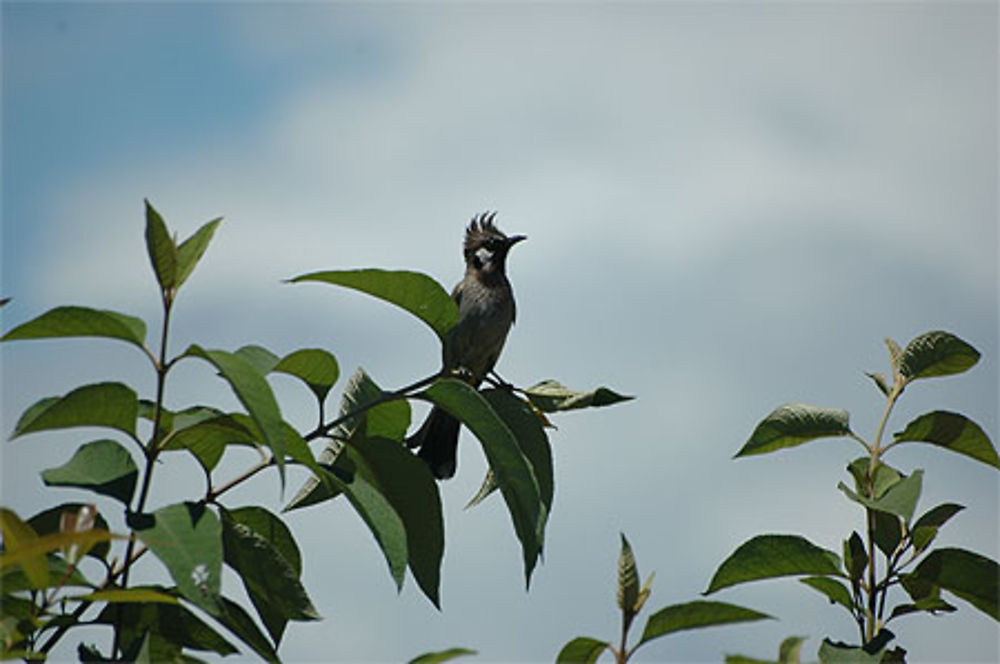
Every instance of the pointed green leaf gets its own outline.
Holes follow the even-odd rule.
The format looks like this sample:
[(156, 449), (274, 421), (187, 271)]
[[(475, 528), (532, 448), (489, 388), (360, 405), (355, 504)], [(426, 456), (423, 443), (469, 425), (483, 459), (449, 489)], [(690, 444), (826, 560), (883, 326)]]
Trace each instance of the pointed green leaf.
[(825, 595), (831, 602), (839, 604), (851, 611), (853, 603), (850, 592), (846, 586), (838, 580), (824, 576), (813, 576), (800, 579), (801, 582)]
[(280, 661), (278, 655), (267, 638), (260, 630), (249, 614), (237, 603), (223, 596), (221, 597), (223, 612), (217, 619), (222, 624), (233, 634), (237, 636), (265, 661), (275, 663)]
[(147, 249), (156, 278), (162, 289), (171, 289), (177, 285), (177, 275), (178, 249), (161, 216), (153, 207), (147, 199), (145, 203), (146, 213), (146, 229), (145, 233)]
[(305, 382), (321, 402), (325, 400), (330, 390), (339, 377), (339, 367), (335, 357), (324, 349), (300, 349), (289, 354), (282, 358), (273, 371), (283, 373), (294, 376)]
[(888, 557), (895, 552), (902, 540), (903, 535), (901, 522), (899, 516), (882, 511), (877, 510), (872, 512), (873, 520), (874, 539), (876, 545), (883, 554)]
[[(71, 566), (63, 556), (48, 552), (45, 556), (48, 570), (48, 582), (40, 588), (23, 572), (23, 568), (14, 566), (4, 568), (0, 582), (4, 596), (3, 601), (5, 610), (7, 600), (11, 598), (13, 593), (52, 588), (80, 587), (91, 589), (97, 587), (83, 575), (77, 565)], [(107, 540), (100, 543), (107, 546)]]
[[(903, 474), (883, 461), (876, 466), (874, 477), (872, 482), (873, 494), (876, 499), (883, 497), (887, 491), (903, 479)], [(855, 481), (855, 491), (860, 494), (866, 492), (870, 462), (870, 457), (860, 457), (852, 462), (847, 468)]]
[(222, 526), (225, 562), (240, 575), (249, 596), (276, 645), (280, 641), (288, 620), (317, 620), (319, 616), (300, 581), (298, 572), (269, 540), (246, 524), (236, 521), (222, 508)]
[(601, 654), (611, 647), (609, 643), (588, 637), (576, 637), (564, 645), (557, 656), (557, 664), (592, 664), (598, 661)]
[(913, 526), (911, 532), (911, 536), (914, 548), (919, 552), (927, 548), (934, 539), (940, 527), (961, 510), (964, 506), (952, 503), (945, 503), (930, 510), (919, 518)]
[(253, 431), (248, 430), (236, 417), (222, 413), (214, 414), (207, 411), (202, 413), (207, 419), (196, 421), (189, 426), (177, 428), (164, 447), (165, 450), (188, 449), (209, 473), (215, 468), (228, 445), (257, 445), (257, 439)]
[(132, 587), (124, 589), (110, 589), (100, 590), (75, 598), (83, 601), (116, 603), (131, 602), (135, 603), (144, 602), (155, 602), (171, 604), (178, 604), (178, 598), (154, 588)]
[(852, 532), (851, 537), (843, 542), (844, 563), (844, 567), (853, 583), (857, 583), (861, 580), (869, 562), (869, 558), (866, 551), (864, 543), (860, 536), (857, 532)]
[(285, 437), (284, 424), (277, 401), (265, 378), (245, 359), (235, 354), (220, 350), (206, 350), (196, 345), (192, 345), (185, 351), (185, 355), (201, 358), (211, 363), (230, 384), (235, 394), (249, 414), (262, 437), (262, 441), (272, 452), (276, 461), (283, 486), (284, 482), (285, 448)]
[(622, 395), (604, 387), (599, 387), (593, 390), (583, 392), (571, 390), (557, 381), (549, 379), (541, 382), (524, 391), (525, 396), (540, 410), (544, 412), (556, 412), (591, 407), (602, 407), (634, 399), (634, 397)]
[(879, 390), (884, 396), (889, 396), (891, 389), (885, 377), (882, 373), (878, 372), (873, 373), (865, 372), (865, 375), (871, 379)]
[(131, 502), (138, 477), (138, 469), (128, 451), (118, 443), (112, 440), (99, 440), (80, 446), (70, 460), (62, 466), (42, 471), (42, 479), (47, 486), (69, 486), (89, 489), (97, 493), (114, 497), (126, 505)]
[(697, 600), (690, 602), (668, 606), (651, 615), (646, 624), (640, 643), (644, 643), (671, 633), (713, 626), (770, 619), (769, 615), (750, 609), (736, 605), (720, 602)]
[[(83, 550), (88, 550), (98, 543), (116, 539), (127, 539), (123, 536), (114, 534), (96, 528), (77, 532), (62, 532), (37, 537), (20, 544), (14, 549), (7, 547), (5, 552), (0, 555), (0, 569), (6, 569), (14, 565), (34, 565), (36, 559), (44, 560), (45, 554), (71, 547), (77, 547)], [(4, 533), (6, 539), (8, 534), (5, 528)], [(0, 508), (0, 513), (4, 512), (4, 508)]]
[(618, 562), (617, 602), (620, 609), (628, 615), (634, 615), (639, 593), (639, 576), (636, 563), (632, 549), (625, 535), (621, 533), (621, 550)]
[(908, 344), (900, 359), (900, 372), (907, 381), (923, 378), (945, 376), (964, 372), (978, 362), (980, 354), (976, 349), (956, 336), (945, 331), (932, 331), (919, 336)]
[(274, 369), (280, 360), (276, 355), (267, 349), (259, 345), (250, 344), (239, 348), (234, 354), (247, 361), (261, 376), (265, 376)]
[[(531, 465), (532, 469), (539, 484), (542, 500), (548, 512), (550, 513), (554, 496), (554, 484), (551, 447), (541, 421), (528, 403), (518, 398), (510, 390), (496, 389), (489, 389), (481, 392), (513, 434), (522, 452)], [(466, 506), (467, 508), (478, 504), (498, 488), (495, 477), (489, 469), (479, 490)]]
[(137, 531), (137, 535), (166, 566), (182, 595), (212, 615), (218, 615), (221, 611), (219, 600), (221, 581), (222, 547), (222, 530), (217, 516), (200, 503), (180, 503), (161, 508), (152, 514), (154, 521), (152, 527)]
[[(3, 535), (3, 541), (4, 553), (2, 558), (4, 567), (11, 565), (11, 556), (27, 550), (38, 542), (39, 538), (36, 532), (12, 510), (0, 506), (0, 531)], [(25, 575), (31, 583), (33, 588), (44, 588), (48, 586), (49, 576), (49, 567), (45, 555), (47, 551), (42, 551), (24, 556), (18, 562)]]
[(979, 425), (960, 414), (946, 411), (935, 411), (923, 415), (910, 422), (903, 431), (894, 434), (895, 443), (910, 442), (926, 442), (965, 455), (994, 467), (1000, 469), (1000, 459), (996, 450), (989, 438)]
[(937, 586), (968, 602), (994, 619), (1000, 621), (1000, 565), (995, 561), (973, 552), (957, 548), (942, 548), (930, 552), (914, 569), (913, 576), (920, 580)]
[(510, 430), (481, 394), (464, 382), (453, 379), (445, 379), (437, 382), (416, 396), (427, 399), (464, 423), (475, 435), (480, 442), (510, 512), (515, 531), (522, 547), (526, 583), (530, 582), (531, 573), (541, 553), (547, 512), (541, 497), (539, 485), (531, 465), (522, 452)]
[(797, 404), (789, 404), (777, 408), (758, 424), (748, 441), (735, 456), (737, 457), (761, 454), (799, 445), (823, 437), (841, 437), (851, 435), (848, 411), (837, 409), (829, 409)]
[(902, 479), (890, 487), (881, 498), (873, 500), (858, 494), (851, 490), (842, 482), (838, 484), (838, 488), (852, 500), (866, 507), (902, 517), (908, 523), (910, 522), (922, 489), (923, 470), (915, 470), (911, 475)]
[(442, 340), (458, 319), (458, 308), (446, 290), (437, 282), (428, 276), (420, 273), (407, 271), (390, 271), (378, 269), (360, 269), (356, 270), (336, 270), (316, 272), (302, 275), (290, 279), (291, 284), (310, 281), (342, 286), (363, 292), (393, 304), (411, 313), (428, 325)]
[(854, 647), (841, 643), (834, 643), (828, 639), (824, 639), (818, 653), (820, 664), (880, 664), (882, 657), (882, 651), (871, 653), (860, 647)]
[(402, 520), (406, 533), (406, 545), (409, 566), (417, 583), (431, 602), (439, 608), (440, 567), (444, 551), (444, 526), (440, 496), (437, 485), (426, 464), (410, 452), (398, 441), (382, 438), (362, 438), (355, 436), (347, 453), (361, 474), (384, 495)]
[(894, 339), (886, 337), (884, 341), (888, 351), (890, 359), (890, 365), (894, 375), (898, 373), (903, 355), (903, 351), (899, 344)]
[(121, 646), (126, 655), (131, 652), (137, 652), (142, 641), (147, 634), (157, 634), (169, 642), (184, 648), (215, 652), (222, 655), (227, 655), (239, 652), (233, 645), (191, 611), (182, 604), (144, 603), (123, 603), (106, 605), (97, 618), (97, 623), (121, 626)]
[(442, 651), (425, 653), (411, 660), (408, 664), (437, 664), (455, 659), (464, 656), (476, 655), (478, 651), (457, 647)]
[(834, 553), (816, 546), (804, 538), (793, 535), (760, 535), (749, 540), (738, 548), (718, 568), (705, 594), (711, 594), (723, 588), (751, 581), (793, 575), (822, 575), (841, 576), (839, 557)]
[(222, 218), (219, 217), (204, 224), (178, 247), (176, 257), (177, 262), (176, 275), (176, 287), (180, 287), (190, 275), (207, 248)]
[(2, 341), (67, 337), (100, 337), (124, 340), (142, 349), (146, 336), (146, 325), (141, 319), (109, 310), (101, 310), (77, 306), (61, 306), (53, 309), (32, 320), (18, 326), (2, 337)]
[(234, 523), (243, 525), (250, 529), (254, 534), (266, 540), (284, 559), (290, 566), (298, 578), (301, 574), (301, 553), (289, 528), (280, 518), (263, 507), (255, 506), (248, 506), (230, 510), (226, 513)]
[(50, 397), (37, 402), (23, 413), (16, 426), (11, 438), (38, 431), (83, 426), (103, 426), (119, 430), (134, 436), (138, 407), (136, 393), (126, 385), (108, 382), (84, 386), (76, 389), (61, 397)]

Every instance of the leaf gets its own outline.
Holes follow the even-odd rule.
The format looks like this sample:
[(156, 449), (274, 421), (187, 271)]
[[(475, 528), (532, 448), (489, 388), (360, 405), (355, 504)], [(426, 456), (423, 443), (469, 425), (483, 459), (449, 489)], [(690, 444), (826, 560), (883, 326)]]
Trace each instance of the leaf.
[(854, 607), (850, 592), (843, 584), (835, 579), (824, 576), (812, 576), (799, 579), (801, 582), (825, 595), (831, 602), (839, 604), (850, 610)]
[(820, 646), (818, 654), (820, 664), (880, 664), (882, 657), (881, 651), (870, 653), (860, 647), (852, 647), (845, 644), (832, 642), (828, 639), (824, 639)]
[(651, 615), (647, 621), (640, 643), (644, 643), (671, 633), (707, 627), (769, 619), (773, 617), (754, 610), (732, 604), (719, 602), (697, 600), (690, 602), (668, 606)]
[[(876, 466), (872, 485), (872, 491), (874, 498), (878, 499), (883, 497), (887, 491), (903, 479), (903, 474), (883, 461)], [(870, 462), (870, 457), (860, 457), (849, 464), (847, 469), (855, 480), (856, 493), (867, 493), (868, 477)]]
[(853, 532), (849, 539), (844, 541), (843, 547), (844, 559), (844, 567), (853, 584), (860, 581), (869, 562), (869, 558), (863, 541), (857, 532)]
[(324, 349), (300, 349), (289, 354), (281, 359), (273, 371), (287, 374), (298, 378), (303, 381), (321, 402), (325, 400), (330, 390), (339, 377), (339, 367), (335, 357)]
[(890, 487), (881, 498), (873, 500), (858, 494), (851, 490), (842, 482), (838, 484), (838, 488), (852, 500), (868, 508), (900, 516), (909, 524), (921, 493), (923, 470), (915, 470), (911, 475), (902, 479)]
[(275, 643), (279, 643), (288, 620), (315, 620), (320, 618), (299, 579), (299, 573), (269, 540), (246, 524), (235, 521), (226, 510), (222, 509), (222, 526), (225, 562), (240, 575), (249, 596)]
[(986, 433), (978, 425), (961, 414), (945, 411), (935, 411), (920, 416), (908, 424), (903, 431), (894, 434), (895, 443), (910, 442), (926, 442), (965, 455), (994, 467), (1000, 469), (1000, 457)]
[(1000, 621), (1000, 567), (995, 561), (973, 552), (957, 548), (942, 548), (930, 552), (914, 569), (913, 576), (922, 581), (928, 582), (945, 590), (968, 602), (994, 619)]
[(841, 437), (851, 435), (848, 412), (840, 409), (827, 409), (797, 404), (782, 405), (771, 413), (757, 425), (750, 438), (734, 457), (739, 457), (766, 453), (799, 445), (823, 437)]
[(249, 614), (237, 603), (223, 596), (221, 598), (223, 609), (222, 615), (217, 618), (226, 628), (254, 650), (263, 660), (270, 662), (280, 662), (279, 657), (267, 638), (260, 630)]
[(273, 370), (280, 360), (276, 355), (269, 350), (259, 345), (252, 344), (241, 347), (233, 354), (247, 361), (261, 376), (265, 376)]
[(591, 407), (602, 407), (634, 399), (634, 397), (622, 395), (602, 386), (587, 392), (582, 392), (571, 390), (555, 380), (550, 379), (541, 382), (523, 391), (526, 397), (540, 410), (544, 412), (556, 412)]
[(278, 517), (263, 507), (255, 506), (247, 506), (226, 511), (234, 523), (245, 525), (258, 536), (263, 538), (279, 553), (295, 572), (296, 577), (301, 576), (301, 553), (288, 526)]
[[(514, 396), (509, 390), (497, 389), (490, 389), (481, 392), (512, 433), (521, 451), (529, 462), (538, 482), (542, 500), (550, 514), (554, 495), (554, 486), (552, 456), (550, 444), (542, 423), (530, 404)], [(467, 508), (478, 504), (498, 488), (495, 477), (489, 469), (479, 490), (466, 506)]]
[(106, 382), (79, 387), (62, 397), (51, 397), (40, 400), (26, 410), (19, 419), (11, 438), (38, 431), (83, 426), (103, 426), (123, 431), (134, 438), (138, 407), (136, 392), (122, 383)]
[(621, 550), (618, 562), (617, 602), (619, 607), (627, 616), (634, 615), (639, 595), (639, 576), (633, 552), (627, 539), (622, 532), (621, 537)]
[(711, 594), (723, 588), (751, 581), (793, 575), (822, 575), (841, 576), (839, 557), (834, 553), (816, 546), (804, 538), (794, 535), (759, 535), (749, 540), (734, 551), (719, 567), (704, 594)]
[(894, 553), (902, 540), (903, 533), (900, 519), (895, 515), (882, 511), (877, 510), (872, 512), (873, 520), (874, 540), (876, 545), (883, 554), (888, 557)]
[(427, 399), (464, 423), (479, 440), (508, 507), (516, 534), (522, 546), (526, 585), (530, 581), (531, 573), (541, 553), (547, 512), (542, 501), (538, 482), (529, 462), (522, 453), (512, 433), (481, 394), (464, 382), (452, 378), (436, 382), (416, 396)]
[(885, 377), (882, 373), (876, 372), (875, 373), (865, 372), (865, 375), (871, 379), (882, 394), (888, 397), (891, 392), (891, 389)]
[(147, 199), (145, 203), (146, 215), (146, 227), (145, 234), (147, 249), (156, 278), (161, 288), (165, 290), (172, 289), (177, 285), (178, 249), (174, 241), (171, 237), (165, 223), (160, 215), (153, 207)]
[(885, 337), (884, 342), (888, 351), (890, 359), (890, 365), (894, 375), (899, 372), (901, 362), (903, 355), (903, 351), (899, 344), (891, 338)]
[(215, 468), (222, 456), (227, 445), (257, 445), (257, 439), (254, 433), (246, 428), (236, 417), (222, 413), (215, 414), (205, 413), (209, 418), (186, 427), (176, 429), (163, 449), (169, 450), (188, 449), (209, 473)]
[(557, 656), (557, 664), (592, 664), (597, 661), (602, 653), (611, 647), (609, 643), (588, 637), (576, 637), (564, 645)]
[[(1, 559), (5, 567), (10, 564), (11, 556), (29, 549), (39, 541), (38, 534), (13, 511), (0, 506), (0, 531), (3, 535), (3, 543), (4, 553)], [(34, 588), (44, 588), (48, 586), (49, 578), (49, 569), (44, 550), (32, 555), (26, 555), (19, 562), (22, 570)]]
[(980, 354), (976, 349), (956, 336), (945, 331), (932, 331), (919, 336), (910, 342), (904, 350), (900, 359), (900, 372), (907, 382), (920, 378), (938, 377), (961, 373), (969, 369), (978, 362)]
[(420, 273), (407, 271), (390, 271), (378, 269), (360, 269), (356, 270), (336, 270), (316, 272), (302, 275), (289, 279), (290, 283), (313, 281), (342, 286), (363, 292), (395, 305), (411, 313), (428, 325), (443, 340), (458, 318), (458, 308), (446, 290), (437, 282), (428, 276)]
[(149, 587), (132, 587), (124, 589), (113, 589), (99, 590), (73, 599), (92, 602), (101, 602), (116, 603), (131, 602), (136, 603), (155, 602), (171, 604), (178, 604), (178, 600), (175, 596), (165, 593), (158, 589)]
[[(91, 588), (96, 587), (80, 571), (79, 567), (70, 565), (64, 557), (51, 552), (44, 555), (48, 570), (48, 581), (44, 587), (38, 587), (23, 573), (23, 568), (12, 566), (4, 568), (0, 582), (4, 595), (4, 604), (10, 598), (12, 593), (33, 590), (42, 590), (46, 588), (63, 588), (73, 586)], [(107, 541), (105, 540), (99, 543), (107, 546)], [(97, 546), (91, 542), (90, 546)]]
[(143, 603), (123, 603), (105, 606), (97, 618), (99, 624), (121, 625), (121, 646), (124, 653), (137, 652), (146, 634), (155, 634), (163, 637), (166, 641), (184, 648), (215, 652), (225, 656), (239, 652), (233, 645), (181, 603), (175, 604), (141, 602)]
[(131, 502), (138, 477), (138, 469), (128, 451), (118, 443), (112, 440), (99, 440), (80, 446), (66, 464), (42, 472), (42, 479), (47, 486), (66, 486), (86, 488), (100, 494), (116, 498), (127, 506)]
[(219, 350), (206, 350), (196, 345), (192, 345), (185, 351), (185, 355), (201, 358), (211, 363), (230, 384), (234, 392), (256, 425), (265, 445), (271, 449), (278, 467), (282, 485), (284, 485), (285, 447), (285, 432), (279, 406), (268, 383), (247, 360), (234, 354)]
[(212, 615), (218, 615), (221, 611), (219, 600), (221, 583), (222, 547), (222, 530), (217, 516), (200, 503), (178, 503), (161, 508), (152, 514), (154, 521), (152, 527), (136, 531), (137, 535), (164, 564), (184, 597)]
[(426, 464), (411, 453), (398, 441), (382, 438), (352, 439), (348, 452), (349, 459), (354, 462), (358, 470), (389, 502), (402, 521), (406, 534), (406, 547), (409, 567), (422, 591), (435, 606), (440, 608), (439, 592), (441, 563), (444, 551), (444, 526), (440, 496), (437, 485)]
[(945, 503), (930, 510), (920, 517), (913, 526), (911, 530), (911, 537), (915, 551), (920, 552), (927, 548), (936, 536), (940, 527), (965, 507), (961, 505), (952, 503)]
[(141, 319), (109, 310), (101, 310), (77, 306), (63, 306), (52, 309), (38, 317), (16, 327), (5, 335), (0, 340), (4, 341), (69, 337), (100, 337), (124, 340), (140, 348), (144, 346), (146, 334), (146, 325)]
[(802, 646), (808, 637), (792, 636), (783, 640), (779, 646), (779, 664), (799, 664), (800, 660)]
[(176, 261), (176, 287), (178, 288), (187, 280), (207, 248), (222, 218), (221, 217), (211, 220), (203, 225), (177, 248)]
[(459, 647), (455, 647), (442, 651), (425, 653), (411, 660), (408, 664), (436, 664), (458, 658), (464, 656), (477, 655), (477, 651)]
[[(104, 530), (96, 529), (77, 532), (64, 532), (41, 536), (18, 545), (16, 549), (7, 547), (6, 552), (0, 554), (0, 569), (5, 569), (14, 565), (23, 565), (25, 561), (32, 561), (37, 558), (43, 558), (48, 553), (71, 547), (78, 547), (82, 550), (88, 550), (96, 544), (114, 539), (127, 539), (123, 536), (110, 533)], [(4, 530), (5, 539), (8, 531)], [(0, 508), (4, 512), (11, 511)]]

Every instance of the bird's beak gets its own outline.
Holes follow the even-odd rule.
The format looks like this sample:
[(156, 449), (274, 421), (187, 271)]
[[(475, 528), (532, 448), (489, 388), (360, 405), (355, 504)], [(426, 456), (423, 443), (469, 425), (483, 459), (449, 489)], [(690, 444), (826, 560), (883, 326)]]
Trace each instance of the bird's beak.
[(527, 239), (527, 236), (523, 235), (515, 235), (507, 238), (507, 244), (508, 248), (512, 246), (517, 243)]

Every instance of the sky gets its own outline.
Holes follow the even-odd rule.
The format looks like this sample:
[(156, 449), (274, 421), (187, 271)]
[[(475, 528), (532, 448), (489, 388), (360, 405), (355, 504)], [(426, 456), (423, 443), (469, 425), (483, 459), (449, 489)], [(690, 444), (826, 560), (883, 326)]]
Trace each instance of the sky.
[[(890, 432), (929, 409), (956, 410), (998, 435), (998, 7), (993, 2), (793, 3), (39, 3), (2, 3), (2, 292), (15, 300), (1, 311), (3, 331), (64, 303), (118, 310), (160, 326), (157, 293), (143, 243), (143, 198), (148, 198), (182, 237), (217, 215), (225, 220), (175, 308), (170, 348), (264, 346), (279, 354), (317, 345), (335, 353), (345, 376), (361, 365), (385, 388), (404, 385), (438, 368), (434, 334), (402, 312), (352, 292), (282, 280), (313, 270), (361, 267), (404, 268), (428, 273), (448, 288), (462, 276), (462, 228), (475, 213), (497, 209), (500, 228), (529, 236), (509, 257), (519, 316), (497, 370), (518, 386), (553, 377), (578, 390), (604, 385), (638, 398), (613, 408), (564, 414), (552, 434), (556, 490), (543, 563), (525, 592), (519, 547), (500, 498), (465, 511), (486, 469), (481, 449), (463, 433), (458, 477), (441, 485), (447, 524), (439, 612), (409, 579), (398, 594), (375, 542), (345, 501), (324, 504), (287, 516), (304, 556), (303, 581), (324, 622), (290, 624), (280, 651), (286, 661), (399, 661), (454, 645), (476, 649), (483, 662), (548, 662), (575, 635), (617, 639), (614, 579), (620, 532), (629, 536), (642, 574), (657, 572), (649, 609), (700, 598), (717, 566), (740, 544), (758, 533), (795, 533), (836, 552), (864, 515), (835, 488), (861, 449), (848, 440), (827, 440), (761, 457), (732, 459), (759, 420), (783, 402), (849, 409), (855, 432), (871, 437), (884, 403), (863, 372), (887, 370), (884, 336), (905, 343), (925, 330), (948, 329), (983, 352), (968, 374), (914, 384), (900, 401)], [(751, 583), (710, 596), (762, 610), (779, 620), (672, 635), (640, 649), (636, 662), (719, 662), (728, 652), (773, 659), (784, 636), (809, 635), (804, 655), (812, 659), (823, 636), (846, 641), (857, 637), (848, 615), (792, 579)], [(135, 350), (107, 340), (5, 343), (0, 349), (3, 436), (31, 403), (91, 381), (121, 380), (150, 396), (154, 375)], [(968, 507), (942, 530), (938, 545), (964, 547), (996, 559), (1000, 553), (1000, 482), (996, 469), (940, 450), (913, 444), (893, 450), (885, 460), (904, 471), (926, 470), (919, 512), (946, 501)], [(890, 626), (915, 662), (986, 662), (1000, 659), (1000, 630), (995, 622), (958, 599), (955, 615), (906, 617)], [(66, 431), (3, 442), (1, 501), (25, 517), (58, 500), (82, 500), (81, 491), (45, 489), (37, 473), (64, 462), (92, 431)], [(181, 363), (169, 379), (168, 407), (205, 403), (235, 410), (237, 402), (205, 364)], [(200, 493), (202, 478), (193, 461), (179, 455), (158, 467), (151, 500), (157, 507)], [(305, 430), (315, 416), (306, 391), (280, 377), (273, 382), (285, 417)], [(262, 475), (230, 494), (230, 505), (284, 505), (276, 475)], [(235, 452), (216, 473), (221, 481), (256, 461), (254, 452)], [(143, 560), (140, 579), (167, 581), (154, 560)], [(223, 590), (241, 597), (238, 579), (229, 577)], [(75, 659), (75, 638), (55, 658)], [(105, 633), (80, 634), (108, 648)], [(113, 526), (117, 507), (100, 502)], [(293, 468), (290, 492), (306, 477)]]

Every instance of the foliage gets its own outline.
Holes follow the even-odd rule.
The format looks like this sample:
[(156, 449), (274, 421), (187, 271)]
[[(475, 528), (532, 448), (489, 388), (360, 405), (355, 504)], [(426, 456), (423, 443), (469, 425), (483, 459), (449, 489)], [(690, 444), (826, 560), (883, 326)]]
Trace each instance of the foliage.
[[(902, 662), (906, 650), (888, 645), (895, 637), (886, 625), (911, 613), (950, 613), (957, 609), (941, 594), (946, 592), (1000, 621), (1000, 564), (976, 553), (956, 548), (931, 548), (939, 529), (965, 507), (946, 502), (916, 516), (925, 474), (922, 468), (904, 472), (885, 463), (885, 454), (902, 443), (925, 443), (1000, 469), (996, 448), (981, 427), (960, 413), (937, 410), (916, 417), (886, 441), (883, 436), (897, 401), (913, 381), (962, 373), (976, 364), (980, 353), (950, 332), (935, 331), (918, 336), (904, 348), (887, 338), (891, 372), (889, 378), (879, 373), (867, 374), (885, 399), (884, 410), (875, 434), (869, 441), (852, 431), (847, 411), (796, 404), (781, 406), (762, 420), (736, 455), (742, 457), (774, 452), (825, 437), (849, 438), (862, 446), (866, 454), (847, 465), (850, 482), (837, 485), (846, 498), (864, 509), (866, 527), (844, 539), (841, 556), (796, 535), (770, 534), (756, 536), (738, 547), (716, 570), (705, 594), (747, 582), (791, 575), (849, 613), (858, 627), (859, 646), (824, 639), (818, 652), (820, 662)], [(783, 643), (777, 662), (798, 662), (803, 637), (791, 637)], [(760, 661), (733, 654), (726, 662)]]
[(602, 654), (610, 651), (617, 664), (626, 664), (641, 646), (655, 639), (677, 632), (707, 627), (769, 619), (767, 615), (751, 609), (728, 603), (698, 600), (664, 607), (649, 616), (641, 636), (637, 642), (629, 646), (628, 635), (634, 620), (644, 607), (652, 591), (653, 573), (640, 586), (638, 569), (634, 554), (626, 536), (622, 534), (618, 565), (617, 592), (617, 603), (622, 615), (620, 638), (618, 645), (614, 645), (610, 642), (587, 636), (576, 637), (565, 644), (555, 659), (560, 664), (594, 663), (598, 661)]
[[(283, 488), (288, 464), (301, 464), (313, 473), (288, 506), (296, 509), (344, 496), (372, 533), (399, 588), (408, 569), (430, 602), (439, 605), (440, 568), (445, 542), (440, 493), (428, 469), (402, 442), (410, 422), (409, 399), (428, 401), (451, 412), (480, 440), (490, 469), (475, 503), (499, 488), (522, 547), (526, 584), (540, 557), (555, 490), (546, 413), (608, 405), (629, 399), (605, 388), (577, 393), (549, 380), (527, 390), (505, 385), (479, 392), (451, 376), (433, 374), (398, 390), (383, 390), (360, 368), (345, 382), (337, 417), (326, 417), (326, 402), (341, 373), (336, 357), (326, 349), (305, 348), (278, 355), (256, 344), (231, 351), (193, 344), (179, 354), (170, 355), (171, 314), (180, 291), (208, 247), (221, 220), (213, 219), (180, 243), (147, 200), (145, 240), (164, 312), (156, 345), (147, 345), (147, 322), (127, 314), (78, 306), (59, 306), (6, 332), (3, 341), (82, 337), (102, 338), (127, 343), (145, 356), (155, 374), (155, 393), (148, 399), (120, 382), (100, 382), (36, 401), (17, 421), (12, 439), (63, 428), (100, 427), (112, 436), (82, 443), (63, 465), (41, 471), (44, 484), (98, 493), (124, 505), (125, 519), (112, 528), (93, 503), (61, 503), (23, 521), (14, 510), (0, 507), (2, 591), (0, 646), (3, 657), (43, 660), (68, 631), (84, 624), (107, 625), (113, 635), (109, 653), (86, 643), (77, 648), (82, 661), (194, 661), (189, 651), (236, 653), (231, 636), (264, 660), (274, 661), (288, 622), (317, 620), (320, 616), (302, 583), (302, 557), (292, 533), (280, 516), (258, 506), (235, 506), (222, 502), (229, 490), (272, 468)], [(366, 270), (315, 272), (290, 279), (290, 283), (319, 282), (354, 289), (392, 303), (420, 319), (442, 340), (458, 317), (447, 291), (428, 276), (407, 271)], [(243, 410), (231, 413), (200, 403), (174, 412), (164, 407), (168, 376), (177, 363), (198, 360), (228, 384)], [(157, 465), (177, 454), (190, 454), (205, 471), (205, 494), (154, 507), (148, 500)], [(318, 417), (314, 428), (303, 433), (287, 422), (267, 379), (276, 372), (299, 379), (316, 400)], [(263, 460), (223, 482), (212, 475), (229, 448), (250, 445), (261, 449)], [(129, 584), (130, 570), (145, 554), (158, 558), (174, 583), (168, 587)], [(223, 565), (241, 580), (257, 616), (251, 616), (223, 587)], [(443, 661), (472, 652), (457, 648), (422, 656), (415, 661)], [(80, 565), (86, 556), (100, 563), (102, 572), (97, 576)], [(328, 443), (317, 458), (308, 445), (318, 439)]]

